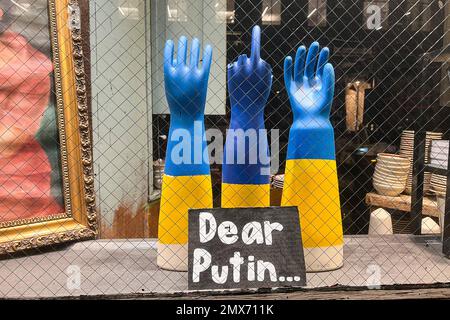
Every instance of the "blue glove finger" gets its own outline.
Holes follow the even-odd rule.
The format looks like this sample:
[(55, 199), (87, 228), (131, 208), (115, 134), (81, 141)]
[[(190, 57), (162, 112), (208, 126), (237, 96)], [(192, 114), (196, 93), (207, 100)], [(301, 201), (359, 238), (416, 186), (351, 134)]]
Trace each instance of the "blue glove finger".
[(238, 66), (244, 66), (248, 58), (246, 54), (243, 54), (239, 56), (238, 59)]
[(319, 50), (319, 43), (317, 42), (313, 42), (309, 49), (306, 61), (305, 74), (306, 78), (310, 81), (314, 81), (314, 74), (317, 57)]
[(204, 51), (202, 65), (202, 70), (203, 74), (209, 77), (212, 60), (213, 50), (211, 46), (209, 45), (207, 45)]
[(234, 71), (235, 71), (234, 67), (234, 63), (229, 63), (227, 67), (228, 79), (232, 79), (232, 78), (234, 75)]
[(191, 69), (196, 70), (194, 69), (198, 68), (199, 59), (200, 51), (200, 44), (198, 39), (196, 38), (194, 38), (191, 46), (190, 59), (190, 63)]
[(164, 72), (167, 73), (168, 73), (173, 66), (173, 58), (174, 48), (174, 44), (172, 40), (167, 40), (166, 43), (164, 51)]
[(261, 30), (259, 26), (254, 26), (252, 33), (251, 55), (251, 60), (252, 64), (258, 63), (260, 59), (260, 56)]
[(305, 69), (305, 65), (306, 49), (304, 46), (300, 46), (297, 51), (295, 59), (294, 76), (294, 81), (301, 83), (303, 80)]
[(324, 70), (325, 65), (328, 63), (329, 55), (329, 49), (326, 47), (322, 49), (320, 53), (318, 62), (316, 75), (317, 77), (322, 78)]
[(327, 63), (324, 68), (322, 79), (321, 78), (322, 82), (321, 95), (326, 97), (330, 97), (331, 99), (328, 104), (328, 105), (323, 106), (325, 107), (325, 111), (330, 112), (331, 104), (331, 103), (333, 99), (335, 87), (335, 74), (333, 66), (329, 63)]
[(177, 66), (185, 65), (186, 63), (186, 59), (188, 42), (187, 38), (184, 36), (182, 36), (179, 40), (178, 44), (177, 59)]
[(284, 79), (286, 88), (288, 91), (289, 94), (289, 89), (290, 89), (293, 78), (292, 79), (293, 71), (293, 66), (292, 57), (289, 56), (285, 58), (284, 65)]

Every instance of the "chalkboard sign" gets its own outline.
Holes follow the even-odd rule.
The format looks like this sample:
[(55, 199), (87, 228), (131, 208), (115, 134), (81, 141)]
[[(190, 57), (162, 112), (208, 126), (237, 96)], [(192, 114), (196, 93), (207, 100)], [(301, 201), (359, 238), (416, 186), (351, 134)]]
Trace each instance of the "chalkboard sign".
[(205, 209), (189, 210), (189, 277), (188, 286), (190, 290), (249, 288), (292, 287), (306, 286), (306, 272), (301, 238), (299, 218), (297, 207), (272, 207), (268, 208)]

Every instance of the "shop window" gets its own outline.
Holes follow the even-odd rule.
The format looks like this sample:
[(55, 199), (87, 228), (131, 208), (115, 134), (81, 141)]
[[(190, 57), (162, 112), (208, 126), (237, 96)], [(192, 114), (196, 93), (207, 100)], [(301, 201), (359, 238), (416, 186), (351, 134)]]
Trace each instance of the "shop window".
[(377, 1), (364, 1), (364, 25), (366, 29), (371, 30), (379, 30), (388, 28), (389, 4), (389, 0), (379, 0)]
[(263, 0), (262, 13), (262, 24), (265, 25), (280, 25), (281, 23), (281, 0)]
[(168, 114), (169, 112), (164, 89), (163, 54), (166, 41), (171, 38), (176, 44), (181, 36), (185, 36), (191, 39), (195, 37), (199, 39), (203, 45), (209, 44), (214, 46), (214, 62), (211, 67), (211, 73), (205, 114), (225, 114), (226, 94), (224, 84), (226, 80), (226, 56), (222, 53), (226, 51), (226, 26), (228, 21), (234, 21), (234, 1), (218, 0), (151, 0), (151, 45), (152, 49), (151, 68), (151, 80), (152, 108), (154, 114)]
[(325, 0), (309, 0), (308, 5), (308, 13), (307, 18), (308, 22), (308, 26), (313, 27), (321, 27), (326, 26), (327, 22), (327, 1)]
[(408, 9), (405, 15), (409, 17), (409, 22), (410, 28), (414, 31), (419, 31), (428, 32), (432, 30), (432, 25), (431, 23), (433, 15), (432, 11), (433, 1), (431, 0), (408, 0)]

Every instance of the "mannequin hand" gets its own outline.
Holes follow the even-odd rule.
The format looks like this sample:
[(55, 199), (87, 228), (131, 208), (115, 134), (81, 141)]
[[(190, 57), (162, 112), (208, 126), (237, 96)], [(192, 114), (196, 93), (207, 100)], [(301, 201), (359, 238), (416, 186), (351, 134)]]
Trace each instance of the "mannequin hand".
[(311, 46), (305, 60), (306, 49), (303, 45), (298, 49), (295, 60), (295, 65), (293, 68), (292, 58), (288, 56), (285, 60), (285, 83), (293, 112), (294, 118), (294, 122), (290, 130), (287, 159), (335, 159), (334, 131), (329, 118), (334, 94), (335, 77), (333, 66), (328, 62), (329, 52), (328, 47), (321, 50), (316, 68), (316, 58), (319, 52), (319, 44), (315, 41)]
[(315, 41), (311, 46), (305, 60), (306, 50), (302, 45), (297, 51), (294, 69), (291, 56), (285, 59), (285, 82), (294, 116), (294, 122), (290, 130), (282, 202), (282, 206), (297, 206), (300, 216), (302, 236), (302, 242), (305, 252), (305, 263), (307, 271), (320, 271), (333, 270), (342, 266), (343, 262), (343, 237), (342, 218), (339, 197), (339, 187), (335, 157), (334, 131), (329, 118), (334, 92), (335, 75), (332, 65), (328, 63), (329, 50), (325, 47), (320, 53), (316, 68), (316, 58), (319, 52), (319, 44)]
[(183, 36), (179, 40), (177, 56), (176, 60), (173, 59), (174, 51), (174, 43), (170, 40), (166, 42), (164, 54), (164, 74), (166, 95), (170, 110), (172, 116), (186, 119), (198, 119), (203, 117), (205, 108), (207, 89), (212, 57), (212, 47), (208, 45), (205, 50), (201, 67), (199, 67), (200, 44), (198, 39), (193, 39), (190, 55), (190, 63), (187, 62), (187, 54), (188, 42), (187, 38)]
[(252, 118), (259, 114), (263, 114), (264, 108), (267, 102), (270, 92), (272, 84), (272, 71), (270, 65), (260, 58), (260, 53), (261, 31), (259, 26), (254, 26), (252, 36), (251, 55), (249, 59), (246, 54), (239, 56), (238, 60), (228, 66), (228, 82), (230, 99), (232, 107), (232, 114), (239, 113), (238, 117), (248, 117)]
[(305, 62), (306, 50), (304, 46), (299, 47), (295, 59), (295, 67), (292, 66), (292, 57), (286, 57), (284, 66), (285, 74), (285, 84), (290, 100), (294, 115), (294, 122), (298, 119), (307, 119), (321, 117), (328, 119), (330, 113), (334, 92), (335, 78), (333, 66), (328, 62), (329, 52), (329, 48), (323, 48), (320, 53), (316, 69), (315, 71), (316, 59), (319, 52), (319, 44), (315, 42), (311, 45)]
[[(202, 66), (199, 67), (200, 44), (197, 39), (193, 39), (190, 56), (190, 64), (186, 60), (188, 44), (186, 37), (180, 37), (176, 62), (173, 58), (174, 46), (172, 41), (167, 41), (164, 54), (164, 70), (166, 95), (171, 115), (166, 157), (165, 173), (174, 176), (188, 176), (209, 174), (209, 160), (203, 157), (203, 151), (207, 148), (204, 121), (204, 115), (208, 83), (209, 76), (212, 59), (212, 46), (207, 46), (204, 53)], [(188, 150), (180, 152), (177, 148), (180, 141), (180, 134), (187, 131), (190, 135), (190, 144), (186, 146)]]

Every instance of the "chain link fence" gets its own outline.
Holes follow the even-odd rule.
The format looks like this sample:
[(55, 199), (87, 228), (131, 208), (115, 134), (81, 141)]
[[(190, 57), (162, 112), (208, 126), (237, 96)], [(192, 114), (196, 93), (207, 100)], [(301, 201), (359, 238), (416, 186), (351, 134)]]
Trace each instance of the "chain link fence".
[[(188, 290), (187, 257), (187, 209), (194, 208), (298, 206), (306, 259), (308, 288), (336, 286), (379, 288), (386, 285), (434, 284), (450, 282), (448, 239), (445, 205), (449, 203), (448, 182), (450, 71), (450, 2), (430, 0), (308, 0), (301, 1), (281, 0), (113, 0), (70, 1), (71, 9), (79, 8), (91, 110), (93, 159), (98, 226), (95, 240), (4, 254), (0, 259), (0, 296), (17, 298), (148, 293), (166, 294)], [(1, 87), (0, 124), (0, 239), (16, 240), (10, 227), (52, 222), (68, 207), (64, 159), (61, 144), (61, 111), (58, 107), (58, 77), (54, 78), (55, 44), (52, 40), (52, 0), (0, 0)], [(229, 133), (237, 129), (266, 129), (255, 133), (256, 141), (247, 136), (240, 142)], [(172, 153), (182, 141), (176, 129), (185, 130), (193, 139), (182, 152)], [(226, 163), (226, 153), (244, 157), (244, 163)], [(334, 95), (326, 85), (332, 77), (326, 61), (334, 67)], [(262, 62), (252, 69), (257, 44)], [(199, 162), (191, 163), (196, 149), (203, 149)], [(263, 163), (260, 154), (270, 150), (270, 163)], [(252, 32), (254, 25), (262, 28), (260, 41)], [(209, 69), (207, 44), (212, 47), (212, 61)], [(285, 62), (286, 56), (292, 56), (292, 71)], [(258, 161), (248, 165), (254, 152)], [(177, 44), (182, 36), (187, 37), (187, 43)], [(242, 79), (235, 75), (247, 68)], [(200, 40), (198, 54), (194, 38)], [(193, 126), (200, 121), (199, 134)], [(314, 52), (315, 40), (321, 47)]]

